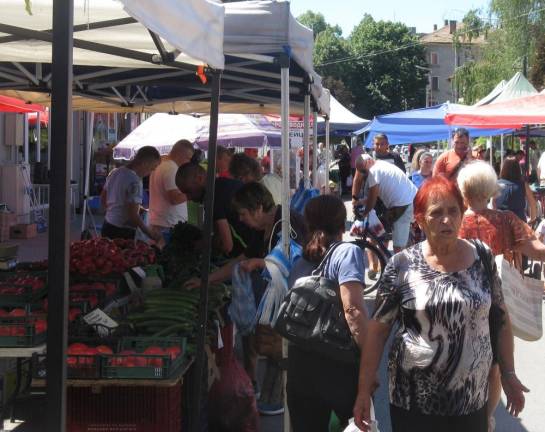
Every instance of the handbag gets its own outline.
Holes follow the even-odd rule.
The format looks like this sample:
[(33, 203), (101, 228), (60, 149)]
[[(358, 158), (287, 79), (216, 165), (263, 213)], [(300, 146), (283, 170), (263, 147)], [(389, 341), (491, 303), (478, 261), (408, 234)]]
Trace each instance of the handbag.
[(331, 258), (333, 251), (343, 242), (339, 242), (332, 245), (319, 265), (310, 276), (302, 277), (296, 280), (294, 285), (285, 297), (280, 307), (278, 316), (274, 328), (278, 333), (301, 348), (305, 350), (320, 354), (333, 360), (345, 363), (355, 363), (358, 358), (358, 349), (349, 328), (344, 315), (338, 282), (325, 277), (324, 272)]
[[(505, 260), (502, 255), (498, 255), (495, 259), (499, 275), (502, 282), (502, 290), (504, 298), (504, 302), (508, 311), (514, 336), (527, 341), (534, 341), (540, 339), (543, 333), (542, 324), (542, 308), (543, 282), (538, 280), (521, 275), (519, 271)], [(493, 276), (490, 267), (490, 257), (487, 257), (484, 251), (484, 247), (480, 241), (476, 240), (475, 243), (480, 259), (484, 263), (491, 285), (493, 282)], [(494, 318), (491, 309), (490, 322), (490, 331), (494, 353), (496, 352), (494, 344), (496, 340), (493, 337), (499, 329), (498, 323), (493, 323)]]
[(505, 302), (511, 321), (514, 336), (527, 341), (535, 341), (540, 339), (543, 333), (542, 322), (542, 302), (544, 283), (540, 280), (523, 276), (520, 272), (506, 261), (502, 255), (496, 256), (496, 262), (502, 283), (502, 288)]

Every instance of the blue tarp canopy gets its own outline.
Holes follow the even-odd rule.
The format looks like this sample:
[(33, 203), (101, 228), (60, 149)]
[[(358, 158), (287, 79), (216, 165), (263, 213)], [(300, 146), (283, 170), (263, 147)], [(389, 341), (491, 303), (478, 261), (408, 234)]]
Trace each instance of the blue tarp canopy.
[[(370, 124), (359, 130), (354, 132), (354, 135), (360, 135), (364, 133), (368, 133), (365, 145), (367, 147), (372, 147), (373, 137), (379, 133), (387, 134), (389, 143), (393, 145), (428, 142), (448, 139), (455, 127), (446, 124), (444, 120), (447, 113), (452, 112), (456, 112), (461, 105), (447, 103), (427, 108), (417, 109), (377, 116)], [(513, 129), (493, 129), (471, 128), (467, 127), (470, 133), (470, 137), (491, 136), (510, 133)]]

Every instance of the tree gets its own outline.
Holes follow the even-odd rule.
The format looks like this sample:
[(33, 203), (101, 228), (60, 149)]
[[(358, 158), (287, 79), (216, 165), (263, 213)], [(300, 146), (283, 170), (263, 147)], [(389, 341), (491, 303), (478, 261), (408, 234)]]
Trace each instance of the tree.
[(353, 59), (346, 63), (349, 75), (347, 82), (348, 87), (353, 93), (355, 97), (355, 111), (364, 117), (371, 118), (375, 115), (421, 107), (425, 104), (425, 87), (428, 79), (426, 71), (417, 67), (426, 67), (425, 52), (417, 37), (404, 24), (385, 21), (375, 21), (371, 16), (366, 14), (362, 20), (354, 29), (348, 40), (348, 45)]
[(335, 98), (345, 107), (352, 112), (355, 106), (354, 101), (354, 97), (351, 91), (349, 90), (341, 79), (337, 79), (331, 76), (327, 76), (322, 79), (322, 83), (324, 87), (328, 89)]
[(536, 48), (536, 54), (534, 59), (534, 63), (531, 68), (530, 79), (533, 84), (536, 88), (540, 90), (545, 87), (545, 37), (542, 37)]
[(315, 40), (319, 34), (328, 29), (338, 36), (341, 36), (342, 30), (338, 25), (332, 26), (328, 24), (325, 20), (324, 16), (320, 13), (316, 13), (309, 10), (297, 17), (297, 19), (300, 23), (309, 28), (313, 31)]
[[(541, 0), (491, 0), (489, 14), (496, 18), (494, 26), (483, 24), (481, 28), (481, 35), (484, 29), (486, 41), (482, 48), (480, 58), (472, 62), (467, 63), (457, 70), (455, 74), (456, 83), (463, 97), (464, 103), (472, 104), (488, 94), (502, 79), (509, 80), (517, 70), (526, 73), (530, 70), (532, 79), (535, 85), (539, 86), (543, 84), (542, 78), (545, 67), (545, 53), (540, 55), (540, 41), (545, 38), (545, 3)], [(476, 11), (470, 11), (464, 19), (470, 22), (475, 19)]]

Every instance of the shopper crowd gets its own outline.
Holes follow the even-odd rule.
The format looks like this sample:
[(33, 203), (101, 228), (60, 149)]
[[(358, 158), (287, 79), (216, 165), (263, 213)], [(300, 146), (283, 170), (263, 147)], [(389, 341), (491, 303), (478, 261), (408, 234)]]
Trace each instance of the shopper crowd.
[[(503, 389), (507, 399), (507, 410), (516, 417), (523, 409), (527, 388), (517, 379), (513, 349), (513, 334), (494, 257), (501, 254), (523, 272), (529, 259), (545, 261), (545, 247), (533, 230), (540, 212), (529, 183), (545, 178), (545, 158), (539, 158), (535, 144), (531, 143), (528, 171), (517, 154), (505, 155), (501, 167), (494, 167), (495, 162), (480, 144), (472, 148), (468, 130), (458, 129), (452, 133), (452, 148), (435, 159), (429, 148), (410, 148), (411, 161), (404, 162), (398, 152), (391, 151), (386, 134), (376, 134), (372, 153), (358, 143), (351, 150), (341, 145), (335, 155), (339, 167), (338, 194), (352, 194), (352, 206), (361, 206), (364, 218), (374, 209), (390, 234), (394, 254), (381, 273), (374, 308), (367, 313), (362, 293), (366, 283), (364, 250), (343, 240), (348, 215), (344, 201), (324, 187), (321, 195), (307, 201), (302, 214), (290, 211), (291, 239), (302, 247), (302, 257), (294, 263), (286, 283), (289, 290), (317, 272), (336, 286), (342, 312), (335, 319), (348, 329), (358, 350), (352, 361), (344, 364), (295, 341), (290, 342), (287, 366), (287, 399), (293, 432), (326, 432), (333, 412), (344, 427), (352, 416), (359, 430), (371, 430), (371, 399), (378, 385), (377, 372), (388, 336), (394, 331), (388, 362), (390, 413), (393, 431), (494, 431), (494, 413)], [(282, 185), (267, 153), (260, 162), (254, 155), (219, 148), (214, 195), (214, 250), (225, 257), (225, 264), (209, 276), (210, 283), (231, 280), (235, 267), (252, 275), (252, 287), (257, 305), (268, 285), (262, 274), (267, 256), (280, 240)], [(155, 148), (143, 147), (129, 164), (111, 172), (101, 196), (106, 212), (102, 236), (134, 238), (138, 229), (161, 246), (176, 223), (187, 220), (187, 201), (202, 203), (207, 192), (205, 165), (196, 161), (191, 143), (181, 139), (162, 160)], [(267, 358), (268, 389), (259, 389), (256, 367), (260, 331), (280, 340), (271, 326), (258, 326), (241, 340), (244, 366), (254, 385), (256, 397), (263, 393), (259, 406), (263, 414), (282, 413), (281, 352)], [(139, 214), (143, 199), (142, 178), (151, 174), (149, 224), (145, 224)], [(418, 229), (425, 239), (415, 244), (411, 232)], [(200, 286), (199, 278), (188, 281), (186, 290)], [(301, 303), (301, 321), (308, 307)]]

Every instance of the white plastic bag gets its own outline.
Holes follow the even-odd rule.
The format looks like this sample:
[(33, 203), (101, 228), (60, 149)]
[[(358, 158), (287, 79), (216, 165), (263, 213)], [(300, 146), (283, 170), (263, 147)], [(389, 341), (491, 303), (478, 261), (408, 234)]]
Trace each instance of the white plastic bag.
[[(378, 421), (376, 420), (373, 402), (371, 399), (370, 412), (370, 417), (371, 423), (369, 431), (372, 432), (380, 432), (378, 426)], [(361, 430), (356, 426), (354, 422), (354, 418), (351, 418), (348, 425), (344, 430), (343, 432), (361, 432)]]
[[(377, 215), (375, 210), (372, 209), (369, 214), (367, 219), (369, 223), (369, 231), (373, 233), (375, 236), (380, 237), (385, 234), (385, 230), (383, 225)], [(350, 230), (350, 235), (352, 236), (361, 237), (365, 229), (366, 220), (356, 220), (353, 224)]]
[(350, 175), (346, 178), (346, 187), (351, 187), (353, 182), (353, 177), (354, 176)]

